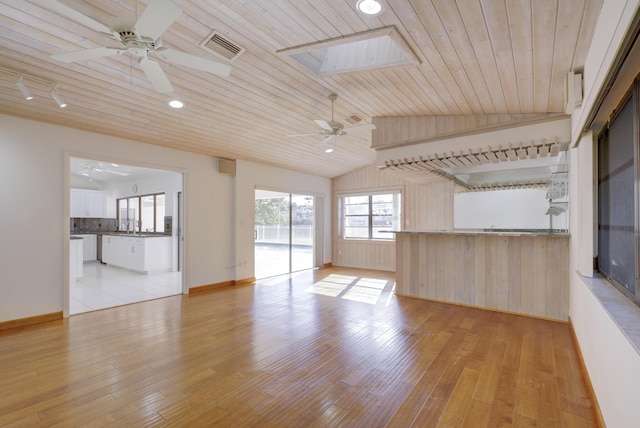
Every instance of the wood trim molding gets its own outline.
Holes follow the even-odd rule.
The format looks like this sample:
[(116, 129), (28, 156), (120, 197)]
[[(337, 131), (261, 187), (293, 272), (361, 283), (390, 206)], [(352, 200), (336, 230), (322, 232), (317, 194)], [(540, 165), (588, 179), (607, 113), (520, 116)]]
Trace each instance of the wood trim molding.
[(256, 278), (254, 277), (249, 277), (251, 278), (239, 279), (241, 280), (236, 280), (234, 285), (242, 285), (254, 283), (256, 282)]
[(324, 263), (324, 266), (323, 264), (322, 269), (327, 269), (332, 267), (332, 263), (330, 262), (328, 263)]
[(210, 284), (199, 286), (189, 288), (188, 295), (210, 292), (222, 288), (236, 285), (236, 280), (228, 280), (230, 281), (225, 281), (217, 283)]
[(563, 324), (567, 324), (569, 321), (531, 314), (506, 310), (475, 305), (431, 298), (415, 296), (406, 294), (399, 294), (396, 292), (396, 296), (412, 299), (416, 299), (426, 301), (451, 305), (476, 309), (492, 312), (525, 317), (535, 319)]
[(571, 318), (569, 316), (568, 322), (570, 329), (572, 340), (576, 351), (581, 373), (586, 385), (586, 388), (590, 398), (593, 403), (593, 408), (599, 427), (606, 427), (594, 389), (585, 363), (578, 339), (575, 332)]
[(237, 280), (231, 280), (205, 285), (193, 287), (189, 288), (188, 294), (191, 295), (210, 292), (226, 287), (230, 287), (249, 284), (257, 282), (255, 276), (250, 278), (241, 279)]
[(52, 321), (59, 320), (63, 319), (63, 311), (58, 311), (60, 312), (56, 312), (39, 315), (18, 319), (0, 322), (0, 331), (2, 331), (24, 327), (42, 323)]

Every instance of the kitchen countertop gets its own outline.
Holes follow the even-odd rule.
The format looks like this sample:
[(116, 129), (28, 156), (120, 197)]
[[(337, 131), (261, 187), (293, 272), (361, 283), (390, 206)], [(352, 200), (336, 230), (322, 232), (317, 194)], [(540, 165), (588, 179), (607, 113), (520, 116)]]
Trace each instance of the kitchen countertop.
[(557, 232), (545, 230), (511, 230), (507, 229), (485, 230), (481, 229), (475, 230), (415, 230), (407, 229), (405, 230), (400, 230), (388, 231), (388, 233), (416, 233), (440, 235), (471, 235), (475, 236), (479, 235), (496, 236), (531, 236), (554, 237), (568, 237), (571, 235), (566, 232)]
[(116, 236), (121, 237), (142, 238), (146, 238), (167, 237), (171, 237), (171, 235), (159, 233), (129, 233), (129, 234), (122, 232), (106, 232), (101, 234), (104, 236)]

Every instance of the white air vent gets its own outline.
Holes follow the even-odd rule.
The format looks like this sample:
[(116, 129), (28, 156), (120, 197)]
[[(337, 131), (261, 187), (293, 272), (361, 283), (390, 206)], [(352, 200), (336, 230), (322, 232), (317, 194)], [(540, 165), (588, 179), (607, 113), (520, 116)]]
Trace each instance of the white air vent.
[(246, 50), (239, 45), (225, 37), (215, 29), (200, 43), (200, 46), (207, 48), (215, 54), (232, 62)]
[(565, 102), (565, 113), (570, 114), (577, 108), (579, 108), (582, 104), (582, 74), (575, 74), (572, 72), (568, 72), (565, 76), (564, 100)]
[(344, 118), (344, 121), (353, 126), (363, 121), (363, 119), (358, 115), (354, 113)]

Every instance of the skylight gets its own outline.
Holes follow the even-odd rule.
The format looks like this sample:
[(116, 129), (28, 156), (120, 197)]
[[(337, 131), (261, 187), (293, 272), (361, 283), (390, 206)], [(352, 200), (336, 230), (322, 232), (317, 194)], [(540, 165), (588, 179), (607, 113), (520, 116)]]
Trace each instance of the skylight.
[(322, 76), (397, 66), (421, 63), (394, 27), (386, 27), (380, 29), (298, 46), (280, 50), (276, 53), (283, 55), (287, 55), (318, 76)]

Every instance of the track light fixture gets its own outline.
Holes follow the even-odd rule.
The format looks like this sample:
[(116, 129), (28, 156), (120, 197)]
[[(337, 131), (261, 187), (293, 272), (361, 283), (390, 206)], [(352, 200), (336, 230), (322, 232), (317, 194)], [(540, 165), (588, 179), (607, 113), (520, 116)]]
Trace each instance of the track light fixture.
[(51, 96), (56, 102), (60, 108), (65, 108), (67, 105), (61, 98), (57, 92), (57, 85), (54, 85), (51, 90), (50, 93)]
[(30, 92), (24, 84), (23, 79), (24, 75), (19, 75), (19, 79), (16, 83), (16, 85), (22, 94), (25, 100), (32, 100), (33, 98), (32, 94)]
[[(50, 95), (56, 102), (61, 109), (68, 105), (60, 98), (60, 96), (57, 92), (57, 90), (60, 85), (58, 82), (52, 81), (46, 79), (3, 67), (0, 66), (0, 73), (14, 76), (17, 80), (15, 84), (20, 91), (25, 100), (32, 100), (34, 98), (29, 89), (25, 84), (25, 81), (29, 81), (29, 86), (33, 88), (36, 87), (32, 84), (37, 84), (45, 87), (50, 87)], [(40, 89), (39, 85), (36, 89)]]

